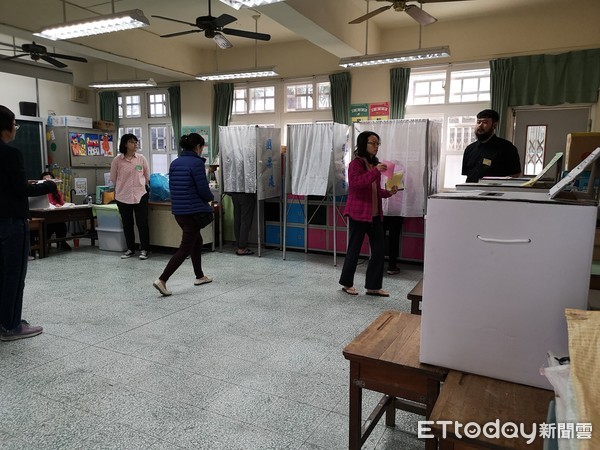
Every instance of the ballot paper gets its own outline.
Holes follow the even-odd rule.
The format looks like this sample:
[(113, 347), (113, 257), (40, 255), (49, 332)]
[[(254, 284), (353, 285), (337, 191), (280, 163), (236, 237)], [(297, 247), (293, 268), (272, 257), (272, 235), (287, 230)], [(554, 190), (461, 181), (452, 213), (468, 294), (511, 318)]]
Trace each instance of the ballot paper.
[(399, 190), (400, 190), (404, 189), (404, 185), (403, 180), (404, 172), (395, 172), (392, 177), (388, 177), (386, 181), (385, 186), (387, 190), (391, 190), (394, 186)]

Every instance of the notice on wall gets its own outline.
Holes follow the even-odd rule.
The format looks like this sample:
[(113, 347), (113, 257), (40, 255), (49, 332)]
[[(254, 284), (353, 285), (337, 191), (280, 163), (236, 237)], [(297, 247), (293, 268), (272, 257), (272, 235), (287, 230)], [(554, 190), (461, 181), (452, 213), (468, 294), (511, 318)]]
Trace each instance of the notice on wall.
[(208, 164), (212, 164), (210, 138), (210, 126), (183, 126), (182, 129), (182, 135), (186, 135), (192, 133), (197, 133), (203, 137), (205, 141), (205, 145), (202, 152), (201, 156), (207, 159)]
[(74, 187), (76, 195), (87, 195), (88, 193), (87, 178), (74, 178)]

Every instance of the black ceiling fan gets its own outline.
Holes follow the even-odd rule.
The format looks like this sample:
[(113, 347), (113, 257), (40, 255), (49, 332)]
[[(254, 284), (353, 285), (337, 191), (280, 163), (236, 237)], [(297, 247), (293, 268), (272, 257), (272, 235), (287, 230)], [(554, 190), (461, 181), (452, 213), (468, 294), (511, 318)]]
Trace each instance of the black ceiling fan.
[(211, 15), (211, 0), (208, 0), (208, 15), (197, 17), (194, 23), (187, 22), (162, 16), (152, 15), (152, 17), (184, 24), (197, 28), (197, 29), (173, 33), (159, 36), (165, 38), (174, 37), (193, 33), (204, 32), (205, 36), (214, 40), (220, 48), (226, 49), (233, 47), (230, 42), (223, 34), (266, 41), (270, 40), (271, 36), (268, 34), (242, 30), (238, 30), (230, 28), (225, 28), (225, 26), (238, 20), (231, 15), (225, 14), (215, 17)]
[[(357, 18), (348, 23), (351, 24), (355, 24), (360, 23), (385, 11), (391, 8), (399, 12), (405, 12), (421, 25), (430, 25), (438, 20), (417, 6), (408, 4), (411, 0), (377, 0), (375, 1), (385, 1), (391, 3), (389, 6), (384, 6)], [(413, 1), (421, 4), (428, 3), (438, 3), (454, 1), (462, 1), (460, 0), (412, 0)]]
[(40, 59), (49, 63), (58, 68), (66, 68), (67, 65), (55, 58), (64, 59), (74, 61), (88, 63), (87, 59), (80, 57), (56, 53), (52, 52), (48, 52), (46, 47), (32, 42), (31, 44), (15, 45), (0, 42), (0, 45), (9, 47), (16, 51), (21, 51), (24, 53), (17, 54), (2, 59), (11, 60), (25, 56), (29, 56), (34, 61), (39, 61)]

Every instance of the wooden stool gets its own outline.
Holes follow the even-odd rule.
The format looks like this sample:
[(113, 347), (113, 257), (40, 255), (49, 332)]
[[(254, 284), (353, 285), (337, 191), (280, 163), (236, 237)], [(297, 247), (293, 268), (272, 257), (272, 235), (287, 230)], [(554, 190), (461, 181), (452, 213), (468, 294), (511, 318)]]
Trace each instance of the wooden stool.
[(45, 257), (46, 247), (44, 227), (44, 219), (38, 218), (33, 218), (28, 220), (30, 235), (30, 254), (35, 257), (35, 251), (37, 251), (39, 255), (39, 259)]
[(420, 304), (422, 300), (423, 284), (423, 279), (421, 279), (413, 288), (407, 295), (407, 297), (411, 302), (411, 314), (416, 314), (420, 315), (421, 313)]

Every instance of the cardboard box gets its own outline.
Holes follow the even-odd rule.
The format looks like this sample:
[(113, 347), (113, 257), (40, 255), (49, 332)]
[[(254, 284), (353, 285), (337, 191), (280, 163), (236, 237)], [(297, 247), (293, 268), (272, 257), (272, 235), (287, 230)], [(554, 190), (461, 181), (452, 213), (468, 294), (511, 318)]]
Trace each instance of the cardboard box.
[(600, 132), (580, 132), (576, 133), (569, 133), (567, 136), (565, 158), (565, 169), (570, 171), (588, 156), (598, 147), (600, 147)]
[(73, 127), (86, 128), (93, 129), (93, 122), (92, 118), (74, 116), (64, 115), (62, 116), (48, 116), (47, 125), (50, 126), (66, 126)]
[(115, 131), (115, 123), (109, 121), (99, 120), (93, 122), (93, 128), (96, 129), (104, 131), (111, 131), (109, 132)]

